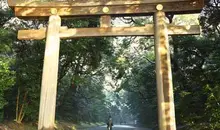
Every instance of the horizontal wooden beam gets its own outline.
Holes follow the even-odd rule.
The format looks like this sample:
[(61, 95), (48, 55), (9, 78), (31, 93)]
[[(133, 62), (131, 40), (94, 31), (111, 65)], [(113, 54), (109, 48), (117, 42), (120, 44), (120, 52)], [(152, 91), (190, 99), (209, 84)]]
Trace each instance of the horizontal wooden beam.
[(191, 0), (73, 0), (75, 1), (67, 0), (57, 1), (55, 0), (51, 1), (33, 0), (7, 0), (10, 7), (46, 7), (65, 7), (82, 6), (105, 6), (110, 5), (108, 6), (117, 5), (126, 5), (143, 4), (161, 3), (179, 2), (184, 1), (193, 1)]
[[(61, 28), (60, 31), (60, 38), (63, 39), (73, 38), (86, 37), (98, 37), (117, 36), (153, 36), (154, 34), (154, 26), (152, 25), (147, 25), (143, 27), (111, 27), (91, 28), (75, 28), (71, 29)], [(168, 34), (171, 35), (179, 35), (196, 34), (200, 34), (200, 29), (199, 25), (186, 26), (182, 26), (170, 25), (169, 23), (168, 28)], [(19, 30), (18, 33), (18, 39), (23, 40), (27, 40), (31, 39), (40, 40), (45, 38), (46, 36), (46, 29), (40, 29), (38, 30)]]
[[(39, 17), (39, 16), (43, 17), (47, 17), (51, 15), (51, 9), (56, 9), (59, 16), (90, 16), (111, 15), (115, 16), (128, 15), (126, 16), (135, 15), (144, 15), (151, 14), (156, 11), (156, 5), (159, 3), (153, 3), (149, 4), (145, 3), (135, 4), (123, 4), (113, 5), (113, 1), (111, 5), (103, 5), (101, 4), (92, 6), (88, 6), (84, 3), (86, 5), (82, 6), (73, 6), (69, 5), (69, 6), (65, 5), (65, 6), (61, 4), (62, 5), (46, 6), (36, 6), (15, 6), (14, 11), (15, 11), (15, 15), (19, 17)], [(162, 3), (164, 8), (163, 9), (164, 12), (183, 13), (195, 13), (200, 12), (204, 5), (203, 0), (184, 0), (186, 1), (170, 2)]]

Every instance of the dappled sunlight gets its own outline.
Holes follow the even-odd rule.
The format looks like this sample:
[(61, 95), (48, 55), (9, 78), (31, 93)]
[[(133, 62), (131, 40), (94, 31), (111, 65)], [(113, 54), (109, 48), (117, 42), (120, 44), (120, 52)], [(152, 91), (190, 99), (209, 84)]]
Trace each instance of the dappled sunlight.
[[(52, 0), (54, 1), (46, 0), (15, 0), (8, 0), (8, 2), (10, 5), (11, 6), (28, 6), (35, 7), (39, 6), (39, 3), (41, 6), (48, 7), (49, 5), (52, 6), (60, 6), (61, 3), (63, 7), (64, 6), (86, 6), (109, 5), (118, 5), (125, 4), (129, 5), (136, 4), (145, 4), (154, 3), (158, 3), (158, 1), (146, 0), (107, 0), (109, 1), (103, 0)], [(176, 2), (177, 0), (160, 0), (160, 3)], [(184, 2), (189, 0), (178, 0), (179, 3), (180, 2)], [(195, 1), (191, 3), (194, 5), (198, 2), (196, 1)]]
[[(151, 14), (155, 12), (156, 11), (155, 6), (157, 5), (158, 1), (145, 0), (122, 0), (118, 1), (114, 0), (102, 0), (98, 1), (94, 0), (78, 0), (70, 1), (72, 0), (52, 1), (43, 1), (43, 2), (39, 0), (20, 0), (16, 1), (12, 0), (8, 0), (8, 3), (10, 7), (14, 8), (16, 16), (29, 17), (47, 16), (47, 17), (51, 15), (50, 9), (55, 7), (58, 11), (59, 16), (82, 16), (89, 15), (87, 16), (102, 15), (106, 14), (113, 15), (142, 15)], [(192, 5), (191, 3), (193, 2), (186, 0), (178, 0), (178, 5), (175, 3), (177, 0), (160, 0), (160, 3), (163, 3), (164, 7), (164, 11), (171, 12), (179, 12), (184, 13), (189, 11), (192, 12), (196, 12), (200, 11), (203, 6), (203, 2), (199, 2), (202, 0), (194, 0)], [(102, 10), (106, 8), (108, 9), (108, 11), (104, 10)]]
[(200, 26), (198, 25), (185, 25), (187, 26), (181, 25), (182, 26), (178, 25), (167, 25), (168, 27), (168, 33), (171, 34), (184, 35), (189, 34), (193, 35), (191, 34), (200, 34), (201, 30), (200, 32)]
[[(154, 34), (154, 26), (149, 24), (142, 27), (110, 27), (90, 28), (72, 28), (68, 29), (67, 27), (61, 27), (59, 35), (61, 39), (73, 38), (82, 37), (93, 37), (112, 36), (153, 36)], [(193, 25), (188, 28), (190, 26), (180, 26), (168, 25), (168, 34), (170, 35), (174, 35), (193, 34), (199, 34), (200, 32), (200, 27), (197, 25)], [(21, 39), (38, 39), (36, 40), (44, 39), (46, 36), (46, 29), (44, 28), (45, 29), (35, 30), (19, 30), (18, 34), (18, 38)]]
[(157, 67), (157, 76), (158, 102), (160, 110), (159, 112), (160, 122), (160, 128), (163, 129), (168, 130), (174, 128), (175, 128), (176, 124), (175, 123), (175, 114), (173, 98), (173, 93), (172, 78), (170, 58), (168, 38), (168, 30), (171, 28), (167, 28), (165, 17), (165, 14), (162, 12), (158, 12), (155, 16), (155, 21), (157, 28), (155, 29), (156, 31), (156, 41), (155, 45), (156, 43), (157, 50), (156, 48), (157, 62), (156, 61)]

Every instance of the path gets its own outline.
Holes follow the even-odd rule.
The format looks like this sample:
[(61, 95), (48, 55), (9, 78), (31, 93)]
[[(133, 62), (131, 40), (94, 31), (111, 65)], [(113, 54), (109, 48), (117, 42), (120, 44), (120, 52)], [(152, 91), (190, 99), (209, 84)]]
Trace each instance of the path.
[[(150, 129), (144, 128), (140, 128), (129, 125), (114, 125), (113, 128), (113, 130), (152, 130)], [(99, 126), (101, 127), (91, 128), (87, 130), (107, 130), (106, 126)]]

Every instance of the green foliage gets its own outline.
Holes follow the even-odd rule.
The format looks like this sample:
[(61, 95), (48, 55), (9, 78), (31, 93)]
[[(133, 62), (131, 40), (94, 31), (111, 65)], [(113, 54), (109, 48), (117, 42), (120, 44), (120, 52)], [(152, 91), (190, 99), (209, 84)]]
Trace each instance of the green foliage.
[(217, 75), (216, 72), (219, 64), (216, 59), (214, 59), (215, 55), (219, 52), (218, 40), (214, 41), (204, 38), (198, 38), (190, 36), (184, 37), (173, 37), (172, 43), (174, 48), (174, 52), (172, 57), (173, 67), (173, 76), (175, 89), (176, 115), (178, 125), (186, 124), (193, 128), (193, 127), (203, 129), (219, 129), (218, 123), (219, 119), (219, 96), (218, 92), (219, 88), (219, 72)]
[(156, 89), (156, 79), (154, 71), (155, 67), (154, 64), (144, 62), (140, 62), (136, 67), (135, 65), (130, 75), (124, 82), (122, 85), (124, 86), (123, 88), (128, 91), (128, 103), (133, 114), (136, 115), (136, 119), (138, 119), (138, 122), (144, 124), (148, 127), (152, 127), (156, 125), (157, 121), (157, 108)]
[[(103, 81), (102, 76), (94, 75), (95, 76), (88, 75), (83, 78), (83, 82), (77, 85), (74, 84), (68, 85), (66, 87), (68, 87), (68, 92), (65, 93), (58, 103), (58, 107), (57, 112), (60, 119), (77, 122), (83, 121), (94, 122), (100, 121), (104, 121), (104, 117), (101, 115), (106, 115), (105, 98), (105, 96), (102, 91), (103, 87), (103, 85), (102, 87)], [(64, 85), (67, 80), (69, 77), (66, 76), (64, 81), (60, 83)], [(64, 87), (65, 87), (65, 86), (61, 86)]]
[(203, 10), (203, 13), (201, 14), (200, 23), (202, 26), (204, 34), (208, 36), (215, 37), (217, 34), (219, 37), (220, 33), (220, 20), (219, 22), (220, 16), (220, 0), (209, 0), (206, 4), (206, 5)]
[(15, 72), (12, 70), (11, 69), (14, 62), (14, 60), (12, 52), (13, 52), (12, 47), (13, 39), (9, 39), (14, 36), (13, 33), (13, 32), (0, 28), (0, 39), (1, 37), (0, 44), (0, 112), (0, 120), (2, 120), (3, 112), (2, 110), (7, 103), (8, 103), (5, 99), (5, 91), (10, 88), (14, 84), (15, 78)]
[[(127, 119), (138, 119), (138, 123), (142, 123), (150, 127), (154, 127), (157, 123), (157, 109), (156, 86), (154, 56), (154, 46), (152, 38), (135, 37), (128, 37), (124, 38), (86, 38), (62, 40), (61, 45), (59, 68), (57, 104), (57, 119), (79, 122), (83, 121), (90, 122), (105, 121), (105, 116), (112, 115), (118, 122)], [(178, 126), (183, 126), (188, 130), (193, 129), (215, 130), (220, 129), (219, 119), (220, 121), (220, 60), (219, 15), (219, 4), (212, 2), (220, 2), (217, 0), (209, 3), (204, 9), (200, 19), (205, 35), (212, 37), (204, 38), (193, 36), (173, 36), (171, 39), (171, 50), (174, 90), (175, 90), (176, 116)], [(0, 21), (1, 28), (0, 29), (0, 116), (3, 115), (9, 119), (15, 119), (16, 107), (25, 114), (24, 121), (36, 121), (38, 116), (40, 92), (42, 70), (44, 53), (45, 41), (16, 41), (14, 33), (3, 28), (3, 26), (15, 29), (19, 27), (20, 21), (24, 27), (33, 28), (38, 28), (41, 24), (45, 26), (45, 21), (42, 22), (37, 20), (31, 21), (22, 21), (12, 18), (12, 12), (2, 8), (0, 11), (1, 20)], [(98, 19), (70, 19), (62, 20), (62, 24), (69, 27), (99, 27)], [(139, 26), (148, 23), (152, 23), (152, 17), (143, 17), (139, 18), (125, 18), (125, 22), (130, 24)], [(183, 19), (187, 18), (188, 24), (197, 23), (192, 14), (189, 16), (182, 16), (175, 19), (175, 23), (179, 24), (186, 23)], [(114, 80), (109, 83), (116, 93), (105, 94), (104, 86), (107, 86), (104, 76), (108, 75)], [(19, 104), (17, 105), (16, 98), (18, 97)]]

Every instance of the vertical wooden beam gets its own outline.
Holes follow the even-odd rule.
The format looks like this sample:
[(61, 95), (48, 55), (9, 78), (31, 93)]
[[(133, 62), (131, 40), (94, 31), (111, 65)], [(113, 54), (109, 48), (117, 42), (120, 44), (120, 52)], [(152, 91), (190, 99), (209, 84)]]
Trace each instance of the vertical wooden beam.
[(39, 121), (38, 126), (38, 130), (54, 130), (55, 124), (54, 122), (55, 118), (56, 97), (57, 89), (57, 85), (58, 67), (59, 55), (60, 41), (59, 32), (61, 25), (61, 18), (57, 15), (51, 15), (49, 19), (49, 24), (47, 29), (46, 46), (44, 58), (44, 62), (42, 80), (41, 93), (40, 104)]
[(104, 15), (100, 17), (100, 27), (110, 27), (111, 25), (111, 16), (109, 15)]
[(163, 8), (163, 6), (158, 4), (157, 9), (158, 10), (154, 15), (155, 43), (156, 63), (156, 71), (157, 85), (158, 105), (158, 114), (159, 124), (160, 130), (176, 130), (175, 113), (174, 101), (173, 94), (172, 74), (171, 69), (171, 65), (169, 49), (168, 35), (168, 31), (165, 20), (165, 13), (161, 11)]

